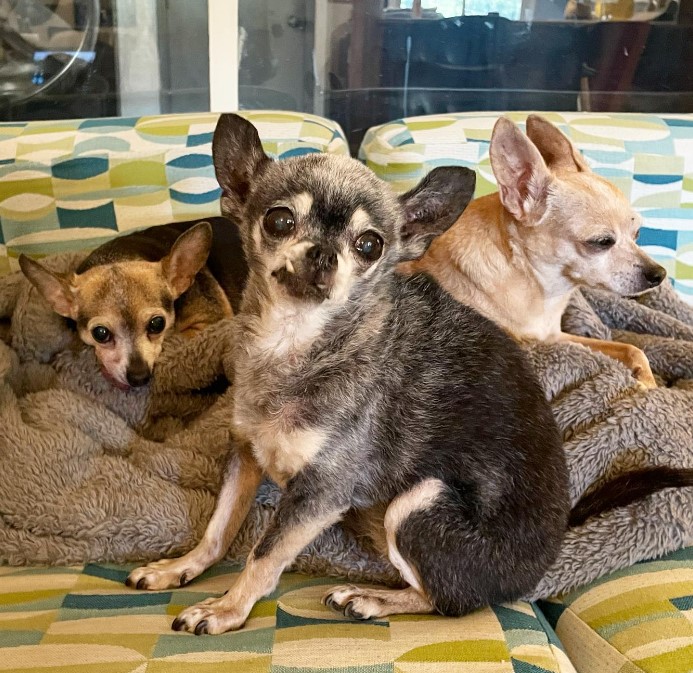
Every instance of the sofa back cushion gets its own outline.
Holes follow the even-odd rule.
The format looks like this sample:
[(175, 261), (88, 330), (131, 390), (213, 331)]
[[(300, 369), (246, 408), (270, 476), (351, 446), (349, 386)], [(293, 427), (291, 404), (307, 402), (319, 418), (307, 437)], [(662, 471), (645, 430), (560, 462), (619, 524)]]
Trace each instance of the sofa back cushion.
[[(0, 124), (0, 275), (16, 268), (16, 259), (21, 252), (36, 256), (85, 248), (93, 248), (120, 233), (149, 226), (219, 214), (219, 188), (215, 178), (211, 155), (211, 140), (219, 114), (203, 113), (127, 118)], [(281, 158), (314, 152), (348, 153), (348, 145), (338, 124), (316, 116), (291, 112), (246, 111), (239, 113), (257, 125), (266, 153)]]

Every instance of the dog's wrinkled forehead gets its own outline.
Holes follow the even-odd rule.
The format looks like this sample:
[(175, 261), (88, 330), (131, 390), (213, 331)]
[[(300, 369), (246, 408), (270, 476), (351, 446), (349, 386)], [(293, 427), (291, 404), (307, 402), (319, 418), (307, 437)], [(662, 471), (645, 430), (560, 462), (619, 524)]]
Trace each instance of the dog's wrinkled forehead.
[(375, 227), (384, 234), (393, 234), (401, 216), (400, 207), (392, 192), (368, 169), (360, 163), (346, 157), (323, 155), (309, 155), (271, 164), (255, 184), (249, 200), (249, 216), (253, 221), (263, 216), (268, 209), (281, 205), (294, 208), (296, 217), (303, 220), (302, 224), (316, 228), (329, 235), (340, 235), (350, 226)]

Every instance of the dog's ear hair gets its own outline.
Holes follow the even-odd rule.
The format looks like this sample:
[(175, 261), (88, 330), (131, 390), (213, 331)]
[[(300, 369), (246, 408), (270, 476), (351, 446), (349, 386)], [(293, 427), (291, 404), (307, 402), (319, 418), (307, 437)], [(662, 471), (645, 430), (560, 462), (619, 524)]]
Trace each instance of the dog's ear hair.
[(204, 221), (193, 226), (178, 237), (174, 243), (168, 255), (162, 259), (161, 264), (164, 275), (173, 292), (174, 298), (177, 298), (191, 286), (198, 272), (202, 269), (206, 262), (211, 248), (213, 236), (212, 228), (209, 222)]
[(414, 188), (399, 198), (405, 214), (405, 220), (400, 232), (404, 250), (402, 259), (418, 259), (425, 253), (434, 238), (446, 231), (460, 216), (473, 197), (477, 175), (472, 169), (461, 167), (438, 167), (433, 170)]
[(546, 119), (538, 115), (529, 115), (526, 122), (526, 129), (527, 135), (537, 148), (550, 170), (562, 170), (576, 172), (588, 172), (590, 168), (581, 154), (568, 138), (553, 124)]
[(227, 113), (220, 116), (213, 136), (212, 153), (216, 176), (222, 190), (222, 211), (239, 218), (246, 201), (252, 182), (271, 160), (264, 152), (257, 130), (250, 122), (235, 114)]
[(76, 319), (75, 299), (68, 279), (49, 270), (39, 263), (21, 253), (18, 260), (22, 272), (48, 303), (55, 312), (66, 318)]
[(551, 175), (539, 151), (526, 135), (508, 118), (500, 117), (494, 126), (489, 151), (492, 168), (498, 184), (501, 201), (506, 210), (518, 220), (523, 221), (531, 211), (537, 214), (537, 209), (544, 206), (548, 185), (551, 179)]

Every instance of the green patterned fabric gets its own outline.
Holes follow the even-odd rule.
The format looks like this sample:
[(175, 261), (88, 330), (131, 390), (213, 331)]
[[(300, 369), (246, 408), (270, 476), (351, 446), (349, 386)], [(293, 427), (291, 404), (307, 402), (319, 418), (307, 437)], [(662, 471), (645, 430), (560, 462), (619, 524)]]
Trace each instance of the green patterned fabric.
[(399, 616), (371, 622), (353, 622), (321, 605), (320, 596), (335, 581), (285, 573), (276, 592), (255, 606), (244, 629), (219, 636), (198, 636), (170, 631), (171, 619), (184, 607), (225, 591), (233, 580), (233, 567), (222, 564), (183, 589), (153, 593), (132, 591), (123, 585), (128, 568), (92, 564), (82, 568), (17, 569), (0, 568), (0, 670), (27, 673), (196, 673), (223, 671), (238, 673), (309, 673), (321, 671), (348, 673), (575, 673), (545, 617), (533, 606), (523, 603), (489, 609), (461, 619), (428, 616)]
[[(167, 222), (219, 215), (219, 193), (211, 158), (211, 142), (218, 115), (213, 113), (145, 117), (0, 124), (0, 275), (16, 268), (16, 258), (21, 251), (36, 256), (97, 246), (121, 232)], [(255, 124), (268, 154), (281, 158), (314, 152), (348, 153), (347, 143), (338, 124), (316, 116), (292, 112), (248, 111), (240, 113)]]
[[(664, 115), (581, 113), (560, 113), (541, 113), (561, 128), (583, 153), (593, 170), (614, 183), (626, 194), (645, 221), (639, 240), (640, 244), (667, 269), (678, 291), (693, 304), (693, 115)], [(358, 154), (376, 173), (400, 191), (409, 189), (434, 167), (453, 164), (475, 168), (478, 176), (477, 196), (497, 190), (491, 168), (488, 150), (492, 129), (499, 113), (460, 113), (407, 118), (369, 129)], [(528, 112), (509, 112), (506, 116), (523, 125)]]
[(661, 560), (645, 562), (615, 573), (551, 602), (544, 602), (541, 606), (580, 673), (690, 673), (693, 669), (693, 546), (669, 555)]

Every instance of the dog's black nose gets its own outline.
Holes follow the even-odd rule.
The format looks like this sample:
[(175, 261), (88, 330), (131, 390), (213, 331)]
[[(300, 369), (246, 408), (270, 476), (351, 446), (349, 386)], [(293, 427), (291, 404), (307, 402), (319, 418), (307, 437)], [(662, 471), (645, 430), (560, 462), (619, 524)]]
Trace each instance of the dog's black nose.
[(327, 271), (333, 270), (337, 264), (337, 252), (332, 250), (315, 245), (306, 251), (306, 259), (310, 261), (314, 266), (316, 270)]
[(127, 378), (128, 384), (133, 387), (141, 387), (150, 382), (151, 376), (149, 372), (143, 373), (137, 373), (127, 372)]
[(661, 284), (665, 278), (667, 273), (665, 268), (659, 265), (654, 265), (644, 270), (644, 275), (650, 287), (655, 287)]
[(151, 376), (151, 372), (146, 363), (140, 360), (137, 360), (131, 363), (127, 370), (126, 377), (128, 384), (133, 387), (141, 387), (149, 383)]

